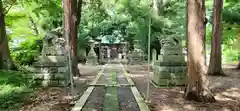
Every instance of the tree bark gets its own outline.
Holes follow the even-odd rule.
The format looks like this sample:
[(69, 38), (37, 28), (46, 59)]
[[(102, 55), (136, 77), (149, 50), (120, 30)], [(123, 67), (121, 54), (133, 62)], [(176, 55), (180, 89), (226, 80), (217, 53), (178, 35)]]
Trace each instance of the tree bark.
[(222, 35), (221, 30), (222, 32), (222, 18), (221, 16), (223, 4), (223, 0), (214, 0), (213, 17), (213, 23), (212, 32), (213, 30), (212, 39), (212, 43), (211, 50), (210, 61), (207, 75), (224, 75), (222, 68), (222, 60), (221, 47)]
[(240, 60), (237, 66), (237, 69), (240, 69)]
[[(63, 1), (64, 9), (64, 27), (68, 29), (69, 42), (71, 47), (71, 51), (72, 67), (74, 76), (80, 76), (80, 73), (78, 67), (77, 52), (77, 44), (78, 28), (80, 21), (81, 14), (82, 0), (65, 0)], [(66, 31), (65, 33), (67, 33)], [(66, 39), (68, 39), (67, 37)]]
[(1, 54), (0, 59), (0, 69), (10, 69), (15, 70), (17, 69), (12, 60), (11, 55), (10, 57), (10, 52), (8, 44), (8, 39), (6, 33), (5, 20), (4, 22), (5, 18), (4, 11), (3, 7), (2, 0), (0, 0), (0, 56)]
[(214, 97), (210, 91), (208, 86), (209, 82), (206, 77), (206, 67), (204, 63), (204, 49), (203, 45), (204, 41), (203, 40), (205, 33), (205, 22), (205, 0), (188, 0), (187, 3), (187, 46), (188, 50), (187, 55), (187, 80), (188, 80), (186, 89), (185, 90), (184, 98), (187, 100), (192, 100), (200, 102), (214, 102), (215, 98)]

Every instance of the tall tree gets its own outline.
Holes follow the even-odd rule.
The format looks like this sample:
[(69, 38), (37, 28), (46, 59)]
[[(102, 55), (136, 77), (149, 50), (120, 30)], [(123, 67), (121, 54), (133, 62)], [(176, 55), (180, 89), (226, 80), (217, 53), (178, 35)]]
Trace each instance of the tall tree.
[(222, 59), (221, 49), (222, 33), (222, 16), (221, 16), (223, 4), (223, 0), (214, 0), (213, 16), (213, 23), (212, 32), (213, 30), (212, 37), (212, 43), (211, 50), (210, 61), (208, 71), (207, 73), (210, 75), (224, 75), (222, 68)]
[(16, 69), (16, 68), (13, 62), (11, 56), (10, 58), (10, 53), (8, 43), (8, 39), (6, 33), (5, 20), (4, 22), (5, 18), (4, 20), (5, 16), (4, 18), (5, 14), (9, 11), (7, 9), (6, 12), (4, 7), (3, 9), (3, 5), (2, 0), (0, 0), (0, 69)]
[(187, 0), (187, 51), (188, 49), (187, 56), (187, 78), (188, 82), (186, 87), (185, 92), (184, 98), (187, 100), (201, 101), (206, 102), (212, 102), (216, 100), (210, 91), (208, 85), (209, 82), (206, 77), (206, 67), (204, 63), (204, 49), (203, 45), (204, 41), (203, 41), (205, 33), (205, 22), (205, 0)]
[[(78, 69), (77, 54), (77, 44), (78, 28), (80, 21), (81, 16), (82, 0), (63, 0), (64, 14), (64, 28), (69, 30), (68, 31), (63, 33), (68, 33), (68, 37), (70, 37), (65, 39), (69, 39), (69, 41), (71, 48), (71, 52), (72, 64), (73, 74), (76, 76), (80, 76), (80, 73)], [(64, 31), (66, 31), (65, 29)]]

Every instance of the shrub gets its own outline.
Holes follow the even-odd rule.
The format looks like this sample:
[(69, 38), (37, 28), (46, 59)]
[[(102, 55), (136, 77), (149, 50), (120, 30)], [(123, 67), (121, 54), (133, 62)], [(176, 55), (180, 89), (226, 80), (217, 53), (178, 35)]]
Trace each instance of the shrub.
[(13, 48), (11, 51), (11, 55), (13, 59), (14, 62), (19, 65), (32, 65), (32, 64), (35, 60), (35, 59), (40, 53), (42, 45), (41, 39), (35, 39), (31, 40), (27, 40), (21, 43), (20, 44), (17, 48)]
[(28, 79), (30, 75), (30, 74), (17, 71), (10, 71), (0, 70), (1, 75), (0, 76), (0, 110), (3, 111), (8, 111), (17, 110), (18, 107), (22, 105), (25, 101), (27, 101), (35, 86), (35, 81), (34, 83), (33, 79)]

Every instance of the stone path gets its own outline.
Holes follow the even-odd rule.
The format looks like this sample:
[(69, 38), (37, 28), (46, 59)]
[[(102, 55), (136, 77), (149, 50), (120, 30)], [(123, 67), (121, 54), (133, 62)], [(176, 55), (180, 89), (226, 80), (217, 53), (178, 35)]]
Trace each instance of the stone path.
[(130, 78), (122, 65), (123, 64), (106, 64), (98, 74), (94, 80), (89, 84), (88, 88), (83, 95), (77, 102), (73, 108), (72, 111), (149, 111), (149, 110), (143, 99), (132, 81), (132, 79)]

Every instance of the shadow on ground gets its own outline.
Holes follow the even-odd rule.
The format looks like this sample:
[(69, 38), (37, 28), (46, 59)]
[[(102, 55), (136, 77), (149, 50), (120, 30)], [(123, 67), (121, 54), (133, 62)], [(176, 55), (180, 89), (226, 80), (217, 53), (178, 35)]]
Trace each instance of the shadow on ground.
[[(150, 101), (149, 106), (151, 110), (156, 111), (240, 111), (240, 80), (239, 82), (240, 74), (240, 70), (235, 70), (233, 65), (227, 66), (228, 65), (224, 66), (224, 71), (227, 75), (226, 77), (210, 76), (209, 75), (210, 85), (211, 91), (213, 92), (217, 101), (216, 103), (202, 103), (190, 101), (186, 101), (182, 98), (184, 93), (184, 87), (161, 88), (156, 88), (152, 85), (150, 85)], [(131, 75), (138, 89), (143, 96), (145, 96), (147, 87), (147, 70), (146, 65), (137, 65), (133, 66), (125, 66), (128, 71)]]

